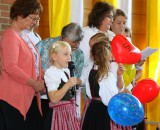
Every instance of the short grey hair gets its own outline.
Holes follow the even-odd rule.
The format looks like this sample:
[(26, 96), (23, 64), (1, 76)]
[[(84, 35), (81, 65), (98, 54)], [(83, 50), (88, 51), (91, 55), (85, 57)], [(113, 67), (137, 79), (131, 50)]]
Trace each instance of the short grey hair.
[(74, 42), (78, 42), (82, 40), (84, 36), (84, 34), (80, 26), (76, 23), (71, 23), (63, 27), (61, 34), (62, 39), (67, 38), (68, 38)]

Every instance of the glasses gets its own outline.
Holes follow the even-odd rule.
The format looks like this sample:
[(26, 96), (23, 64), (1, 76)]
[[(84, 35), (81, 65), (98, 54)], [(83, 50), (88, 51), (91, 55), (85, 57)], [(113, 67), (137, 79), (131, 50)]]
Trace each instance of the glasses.
[(29, 18), (33, 20), (34, 21), (39, 21), (40, 19), (40, 17), (36, 17), (29, 15)]
[(107, 16), (106, 17), (108, 18), (112, 20), (113, 20), (114, 17), (111, 15)]

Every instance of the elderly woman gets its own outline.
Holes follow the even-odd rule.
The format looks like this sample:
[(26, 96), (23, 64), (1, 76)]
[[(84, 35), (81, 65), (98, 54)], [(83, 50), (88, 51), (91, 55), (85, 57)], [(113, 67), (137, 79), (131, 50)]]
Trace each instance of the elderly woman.
[(2, 67), (2, 75), (0, 79), (0, 128), (4, 130), (42, 130), (42, 119), (40, 103), (39, 93), (44, 90), (44, 83), (41, 79), (41, 62), (39, 54), (37, 50), (33, 44), (30, 40), (28, 40), (27, 36), (20, 32), (25, 29), (30, 29), (39, 19), (39, 12), (41, 11), (41, 7), (40, 3), (36, 0), (16, 0), (11, 7), (10, 13), (10, 17), (12, 21), (10, 26), (4, 33), (1, 40), (0, 47), (1, 51), (0, 52)]

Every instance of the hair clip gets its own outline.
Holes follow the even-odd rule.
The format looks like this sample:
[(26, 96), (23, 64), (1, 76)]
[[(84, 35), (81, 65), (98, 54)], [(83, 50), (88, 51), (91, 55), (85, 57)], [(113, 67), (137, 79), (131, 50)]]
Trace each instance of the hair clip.
[(57, 48), (55, 47), (57, 46), (52, 46), (53, 49)]
[(54, 49), (60, 45), (55, 43), (54, 43), (52, 47)]

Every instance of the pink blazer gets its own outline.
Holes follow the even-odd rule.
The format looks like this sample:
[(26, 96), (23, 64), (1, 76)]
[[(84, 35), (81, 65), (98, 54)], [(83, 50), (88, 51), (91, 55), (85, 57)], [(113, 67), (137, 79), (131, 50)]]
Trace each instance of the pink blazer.
[[(24, 41), (18, 34), (14, 29), (8, 28), (4, 33), (1, 40), (0, 47), (1, 51), (0, 52), (2, 67), (2, 76), (0, 79), (0, 99), (4, 100), (5, 101), (20, 111), (20, 113), (24, 116), (24, 120), (25, 118), (30, 106), (33, 98), (35, 94), (35, 91), (31, 88), (33, 87), (26, 85), (27, 80), (31, 77), (34, 79), (36, 79), (35, 59), (34, 55), (29, 47)], [(39, 81), (41, 78), (41, 62), (39, 58), (39, 64), (40, 62), (39, 69), (40, 75), (39, 77)], [(41, 113), (40, 100), (40, 96), (38, 93), (37, 98), (38, 96), (39, 108), (39, 109)]]

